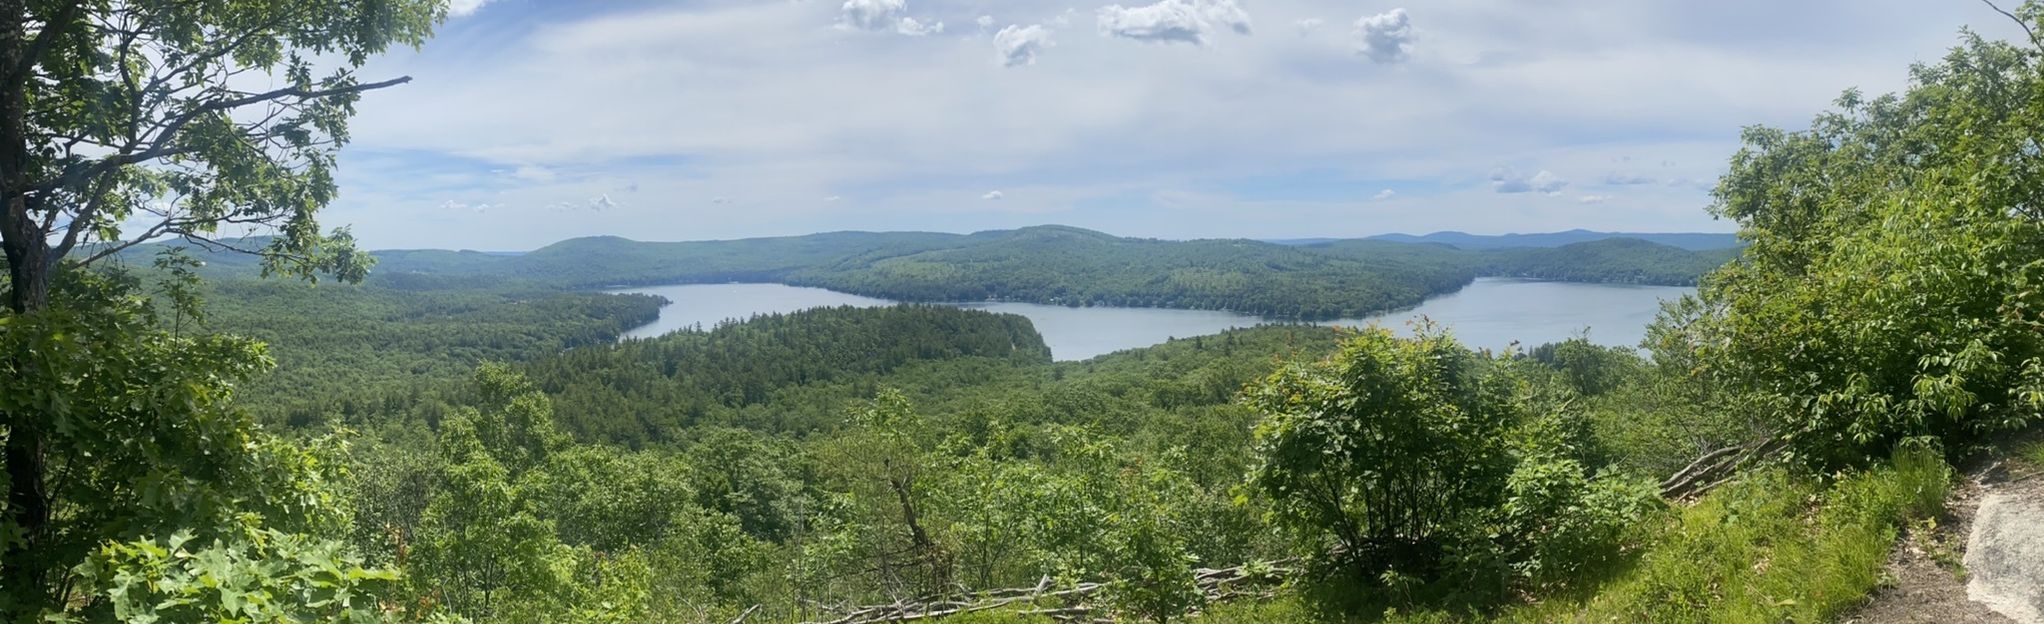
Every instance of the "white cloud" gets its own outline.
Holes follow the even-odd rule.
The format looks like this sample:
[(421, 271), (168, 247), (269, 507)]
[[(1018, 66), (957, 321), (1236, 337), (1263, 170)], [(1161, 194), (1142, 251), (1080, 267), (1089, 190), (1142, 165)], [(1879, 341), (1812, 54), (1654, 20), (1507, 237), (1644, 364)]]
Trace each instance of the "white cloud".
[(552, 204), (550, 208), (557, 211), (576, 211), (585, 210), (595, 212), (600, 212), (620, 207), (623, 205), (613, 200), (608, 194), (603, 193), (579, 202), (573, 201), (563, 201)]
[(897, 25), (897, 18), (907, 11), (906, 0), (846, 0), (841, 7), (841, 26), (869, 30), (883, 30)]
[(455, 200), (446, 200), (440, 204), (440, 208), (444, 210), (455, 211), (472, 211), (476, 213), (481, 213), (493, 208), (492, 204), (480, 203), (472, 204)]
[(999, 62), (1006, 67), (1033, 65), (1039, 52), (1043, 49), (1056, 45), (1051, 39), (1049, 30), (1040, 25), (1019, 26), (1009, 25), (1000, 30), (993, 39)]
[(1384, 200), (1389, 199), (1395, 196), (1396, 192), (1391, 189), (1384, 189), (1372, 196), (1372, 200)]
[(1603, 182), (1608, 185), (1621, 186), (1642, 185), (1655, 183), (1657, 180), (1653, 177), (1629, 173), (1613, 172), (1606, 175)]
[(981, 199), (986, 200), (999, 200), (1003, 198), (1003, 193), (999, 190), (992, 190), (981, 196)]
[(926, 23), (906, 15), (908, 9), (907, 0), (847, 0), (841, 5), (839, 28), (878, 31), (891, 29), (900, 34), (911, 36), (922, 36), (942, 33), (945, 29), (942, 22)]
[(1303, 36), (1319, 28), (1325, 24), (1325, 20), (1318, 17), (1310, 17), (1295, 21), (1295, 25), (1300, 35)]
[(448, 12), (451, 17), (461, 17), (473, 14), (485, 5), (489, 4), (493, 0), (451, 0), (448, 6)]
[(842, 200), (843, 197), (836, 195), (824, 197), (823, 201), (828, 202), (837, 202)]
[(711, 203), (719, 205), (729, 204), (731, 201), (728, 197), (718, 196), (711, 199)]
[(945, 25), (941, 22), (926, 25), (911, 17), (902, 17), (899, 22), (896, 29), (898, 33), (910, 36), (922, 36), (942, 33)]
[(1498, 193), (1517, 193), (1536, 192), (1546, 194), (1557, 194), (1570, 183), (1551, 172), (1543, 169), (1531, 176), (1523, 176), (1508, 168), (1495, 170), (1490, 177), (1491, 187)]
[(1355, 25), (1360, 41), (1357, 52), (1378, 63), (1396, 63), (1409, 59), (1414, 33), (1408, 15), (1403, 8), (1395, 8), (1385, 13), (1360, 18)]
[(1585, 204), (1599, 204), (1603, 203), (1609, 199), (1609, 196), (1599, 195), (1583, 195), (1577, 198), (1579, 202)]
[(1201, 46), (1207, 45), (1210, 32), (1227, 29), (1246, 36), (1252, 31), (1249, 16), (1234, 0), (1161, 0), (1154, 4), (1135, 7), (1112, 5), (1100, 8), (1096, 15), (1102, 34), (1148, 42), (1166, 43), (1181, 42)]
[(995, 22), (995, 19), (990, 15), (980, 15), (974, 22), (983, 30), (991, 28)]

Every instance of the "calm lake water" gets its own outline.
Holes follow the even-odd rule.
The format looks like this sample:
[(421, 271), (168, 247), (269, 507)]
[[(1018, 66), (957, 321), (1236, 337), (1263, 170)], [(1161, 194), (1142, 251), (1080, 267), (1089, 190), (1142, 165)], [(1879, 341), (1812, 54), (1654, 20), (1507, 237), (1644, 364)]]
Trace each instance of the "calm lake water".
[[(1659, 302), (1693, 292), (1692, 288), (1556, 282), (1483, 277), (1458, 292), (1428, 300), (1414, 309), (1359, 319), (1342, 319), (1322, 324), (1360, 326), (1376, 323), (1409, 334), (1408, 323), (1423, 316), (1451, 329), (1468, 346), (1501, 349), (1515, 340), (1527, 347), (1569, 338), (1586, 329), (1592, 342), (1634, 347), (1659, 309)], [(1267, 322), (1260, 317), (1220, 311), (1101, 307), (1078, 308), (1022, 303), (961, 303), (961, 307), (1022, 315), (1030, 319), (1058, 360), (1081, 360), (1120, 350), (1152, 345), (1172, 338), (1206, 335)], [(773, 284), (695, 284), (626, 289), (611, 292), (654, 294), (671, 300), (657, 321), (628, 332), (626, 338), (650, 337), (699, 325), (708, 328), (723, 320), (827, 306), (880, 306), (893, 302), (821, 289)]]

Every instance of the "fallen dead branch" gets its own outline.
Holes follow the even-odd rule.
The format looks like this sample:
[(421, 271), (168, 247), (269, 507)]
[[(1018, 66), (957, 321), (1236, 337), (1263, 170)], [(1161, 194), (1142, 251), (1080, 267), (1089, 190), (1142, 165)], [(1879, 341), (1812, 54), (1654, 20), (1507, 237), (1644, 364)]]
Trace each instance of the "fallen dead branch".
[[(1097, 600), (1102, 591), (1111, 587), (1111, 583), (1089, 582), (1055, 588), (1050, 577), (1043, 577), (1035, 586), (987, 590), (959, 596), (932, 597), (874, 605), (827, 607), (837, 617), (804, 624), (872, 624), (922, 621), (995, 609), (1012, 608), (1025, 615), (1041, 615), (1069, 624), (1111, 621), (1108, 612)], [(1277, 584), (1287, 577), (1297, 574), (1296, 559), (1215, 569), (1194, 569), (1194, 580), (1207, 602), (1223, 602), (1245, 598), (1265, 599), (1273, 596)]]
[(1696, 498), (1734, 479), (1747, 469), (1777, 455), (1786, 448), (1786, 441), (1779, 438), (1770, 438), (1722, 448), (1705, 454), (1660, 484), (1661, 496), (1669, 500), (1688, 500)]

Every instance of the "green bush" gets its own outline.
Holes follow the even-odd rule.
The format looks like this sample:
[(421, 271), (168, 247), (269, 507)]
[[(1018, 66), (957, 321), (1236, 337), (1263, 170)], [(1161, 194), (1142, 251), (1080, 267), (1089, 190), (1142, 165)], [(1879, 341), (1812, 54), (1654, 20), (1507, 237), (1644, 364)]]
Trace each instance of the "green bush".
[(1414, 339), (1395, 338), (1387, 328), (1368, 328), (1344, 343), (1340, 351), (1326, 361), (1284, 367), (1247, 392), (1246, 402), (1266, 416), (1256, 429), (1260, 462), (1251, 475), (1251, 487), (1272, 501), (1276, 522), (1310, 551), (1364, 579), (1388, 572), (1431, 577), (1439, 574), (1455, 541), (1470, 536), (1484, 514), (1502, 501), (1505, 482), (1513, 467), (1505, 435), (1515, 420), (1509, 381), (1487, 374), (1480, 358), (1440, 331), (1425, 331)]
[(1488, 605), (1517, 587), (1559, 586), (1616, 558), (1630, 541), (1627, 533), (1661, 504), (1653, 487), (1642, 481), (1593, 477), (1591, 465), (1601, 453), (1589, 434), (1590, 422), (1565, 399), (1525, 380), (1520, 365), (1472, 353), (1444, 334), (1424, 328), (1415, 339), (1401, 339), (1376, 328), (1363, 331), (1327, 361), (1284, 368), (1248, 392), (1248, 402), (1266, 415), (1257, 430), (1259, 464), (1251, 475), (1250, 488), (1271, 502), (1275, 519), (1322, 569), (1326, 586), (1309, 590), (1312, 600), (1335, 612), (1373, 611), (1385, 604)]
[[(1826, 469), (1865, 464), (1909, 436), (1936, 435), (1955, 452), (1987, 436), (2020, 428), (2044, 415), (2044, 334), (2037, 319), (2044, 303), (2044, 169), (2036, 165), (2035, 149), (2044, 136), (2044, 51), (2025, 43), (1989, 41), (1969, 32), (1942, 63), (1914, 66), (1906, 93), (1870, 99), (1849, 91), (1805, 132), (1752, 127), (1715, 192), (1714, 214), (1739, 222), (1747, 247), (1742, 259), (1707, 277), (1679, 342), (1712, 375), (1731, 380), (1772, 399), (1776, 429), (1793, 442), (1791, 451), (1810, 465)], [(2030, 22), (2044, 21), (2044, 11), (2033, 1), (2019, 12)]]

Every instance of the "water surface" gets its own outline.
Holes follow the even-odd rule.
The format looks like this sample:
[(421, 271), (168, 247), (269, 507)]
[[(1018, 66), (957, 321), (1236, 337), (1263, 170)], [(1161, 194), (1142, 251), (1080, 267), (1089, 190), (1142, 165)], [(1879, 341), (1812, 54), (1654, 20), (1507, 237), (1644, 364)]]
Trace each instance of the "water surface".
[[(1465, 345), (1499, 350), (1516, 341), (1526, 348), (1571, 337), (1587, 329), (1591, 341), (1608, 345), (1633, 346), (1639, 342), (1662, 301), (1693, 292), (1693, 288), (1557, 282), (1483, 277), (1458, 292), (1428, 300), (1413, 309), (1358, 319), (1341, 319), (1320, 324), (1351, 326), (1378, 324), (1409, 334), (1409, 322), (1424, 317), (1449, 328)], [(1003, 302), (952, 304), (963, 307), (1028, 317), (1059, 360), (1081, 360), (1120, 350), (1153, 345), (1175, 337), (1190, 337), (1271, 322), (1264, 318), (1230, 312), (1155, 308), (1075, 307)], [(711, 327), (721, 321), (826, 306), (888, 306), (890, 301), (822, 289), (771, 284), (700, 284), (625, 289), (612, 292), (656, 294), (671, 300), (657, 321), (630, 331), (626, 338), (650, 337), (694, 326)]]
[(729, 283), (656, 286), (613, 290), (607, 292), (659, 295), (671, 302), (662, 307), (657, 320), (629, 331), (622, 338), (648, 338), (698, 326), (707, 330), (725, 320), (744, 320), (754, 315), (791, 312), (818, 307), (852, 306), (863, 307), (892, 305), (891, 301), (816, 288), (757, 283)]

